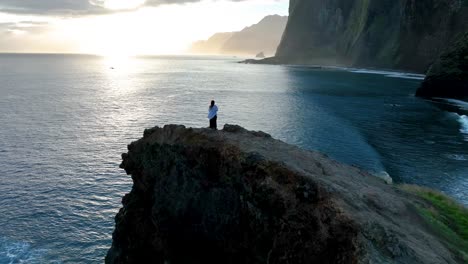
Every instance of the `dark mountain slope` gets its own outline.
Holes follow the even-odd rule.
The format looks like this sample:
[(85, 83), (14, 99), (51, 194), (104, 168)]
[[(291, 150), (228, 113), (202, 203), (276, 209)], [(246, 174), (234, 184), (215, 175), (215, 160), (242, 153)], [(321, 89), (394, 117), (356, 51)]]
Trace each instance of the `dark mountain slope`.
[(423, 1), (409, 0), (290, 0), (290, 17), (284, 34), (276, 54), (276, 61), (282, 63), (331, 65), (386, 68), (419, 72), (425, 72), (429, 66), (448, 45), (468, 29), (468, 0), (427, 0)]

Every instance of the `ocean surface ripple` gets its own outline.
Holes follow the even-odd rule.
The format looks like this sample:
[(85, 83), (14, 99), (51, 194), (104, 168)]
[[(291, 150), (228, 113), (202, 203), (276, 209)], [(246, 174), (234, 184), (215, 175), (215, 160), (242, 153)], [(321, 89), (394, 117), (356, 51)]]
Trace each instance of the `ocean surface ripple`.
[(58, 55), (0, 55), (0, 165), (2, 169), (0, 187), (0, 263), (101, 263), (111, 242), (115, 214), (119, 211), (122, 196), (130, 191), (131, 179), (119, 168), (120, 156), (128, 143), (141, 137), (145, 128), (172, 123), (198, 127), (207, 126), (206, 114), (209, 101), (215, 98), (220, 108), (218, 122), (239, 124), (249, 129), (262, 130), (284, 141), (308, 149), (321, 151), (333, 158), (375, 172), (386, 172), (397, 182), (420, 184), (442, 191), (468, 205), (468, 114), (447, 111), (430, 102), (413, 97), (422, 76), (387, 72), (381, 74), (359, 70), (332, 69), (322, 70), (299, 67), (237, 64), (232, 58), (194, 57), (105, 58), (90, 56)]

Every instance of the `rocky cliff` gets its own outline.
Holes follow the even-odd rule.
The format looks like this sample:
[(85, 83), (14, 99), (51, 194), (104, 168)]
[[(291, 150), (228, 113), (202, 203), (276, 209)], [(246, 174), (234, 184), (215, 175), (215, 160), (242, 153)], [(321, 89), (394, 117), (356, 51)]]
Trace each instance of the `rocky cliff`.
[(312, 64), (385, 68), (419, 72), (425, 72), (438, 55), (460, 34), (468, 30), (468, 0), (426, 0), (422, 1), (412, 0), (291, 0), (289, 20), (281, 42), (278, 48), (274, 62), (300, 64)]
[(445, 243), (431, 232), (418, 214), (416, 208), (425, 202), (356, 168), (340, 164), (321, 154), (302, 150), (274, 139), (262, 132), (251, 132), (237, 126), (226, 125), (222, 131), (186, 128), (182, 126), (171, 125), (145, 130), (143, 138), (129, 145), (121, 166), (132, 177), (134, 184), (130, 193), (123, 198), (123, 207), (117, 215), (112, 247), (107, 254), (106, 263), (432, 263), (455, 263), (460, 260), (448, 250)]
[[(274, 15), (264, 17), (259, 23), (244, 28), (241, 31), (228, 33), (218, 33), (214, 35), (209, 39), (205, 41), (198, 41), (194, 43), (190, 49), (191, 53), (211, 54), (238, 55), (248, 55), (253, 56), (259, 52), (263, 52), (267, 55), (271, 56), (274, 55), (278, 46), (287, 23), (288, 18), (284, 16)], [(220, 36), (225, 37), (227, 38), (220, 38)]]
[(254, 55), (260, 52), (271, 55), (275, 54), (288, 20), (288, 17), (276, 15), (266, 17), (256, 24), (246, 28), (234, 34), (222, 47), (222, 52), (226, 54), (245, 54)]
[(205, 40), (201, 40), (194, 43), (192, 45), (190, 49), (190, 52), (200, 54), (219, 54), (222, 52), (221, 50), (224, 44), (228, 40), (232, 37), (235, 32), (225, 32), (221, 33), (217, 33), (210, 37), (209, 39)]
[(434, 97), (451, 98), (457, 98), (464, 99), (468, 98), (468, 31), (463, 37), (458, 40), (439, 57), (430, 68), (424, 81), (421, 86), (417, 91), (416, 95), (421, 97), (430, 98)]

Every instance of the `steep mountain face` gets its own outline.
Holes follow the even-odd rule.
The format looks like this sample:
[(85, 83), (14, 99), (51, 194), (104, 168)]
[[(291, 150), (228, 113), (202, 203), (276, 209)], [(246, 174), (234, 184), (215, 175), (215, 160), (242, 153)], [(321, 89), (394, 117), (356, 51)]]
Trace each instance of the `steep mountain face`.
[(426, 203), (410, 194), (398, 189), (359, 169), (338, 163), (319, 153), (305, 151), (272, 138), (266, 133), (248, 131), (238, 126), (226, 125), (223, 130), (199, 129), (173, 125), (145, 130), (144, 137), (128, 146), (128, 153), (123, 154), (121, 167), (132, 177), (133, 185), (131, 192), (122, 199), (123, 207), (116, 216), (112, 247), (107, 254), (106, 263), (332, 263), (406, 263), (419, 264), (464, 263), (452, 254), (441, 238), (434, 235), (427, 224), (422, 221), (416, 210)]
[(430, 68), (426, 77), (420, 88), (417, 91), (416, 95), (421, 97), (430, 98), (434, 97), (451, 98), (458, 98), (463, 99), (468, 98), (468, 31), (464, 36), (457, 41), (440, 56)]
[(263, 52), (267, 55), (274, 55), (283, 34), (288, 18), (284, 16), (272, 15), (264, 18), (258, 23), (244, 29), (238, 32), (224, 33), (218, 33), (214, 35), (206, 41), (199, 41), (194, 43), (190, 49), (190, 52), (194, 53), (209, 54), (244, 55), (254, 55)]
[(233, 36), (234, 32), (226, 32), (222, 33), (217, 33), (212, 36), (207, 40), (201, 40), (196, 42), (192, 44), (191, 48), (191, 52), (195, 53), (206, 54), (216, 54), (221, 53), (221, 49), (225, 42), (231, 38)]
[(276, 59), (282, 63), (295, 63), (385, 68), (425, 72), (429, 66), (446, 47), (452, 41), (468, 29), (468, 0), (427, 0), (423, 1), (411, 0), (291, 0), (289, 20), (281, 42), (276, 53)]
[(256, 54), (260, 52), (272, 55), (274, 54), (278, 46), (287, 23), (288, 18), (283, 16), (273, 15), (275, 16), (267, 16), (258, 23), (250, 27), (246, 27), (241, 31), (236, 33), (228, 40), (226, 42), (221, 49), (223, 53), (230, 54)]

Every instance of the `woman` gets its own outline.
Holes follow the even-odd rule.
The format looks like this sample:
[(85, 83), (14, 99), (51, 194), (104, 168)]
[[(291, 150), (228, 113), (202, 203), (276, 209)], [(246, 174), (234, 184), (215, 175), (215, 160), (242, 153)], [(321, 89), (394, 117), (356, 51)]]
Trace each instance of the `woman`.
[(215, 102), (213, 99), (209, 108), (208, 114), (208, 118), (210, 121), (210, 125), (209, 127), (213, 129), (217, 129), (217, 116), (218, 108), (215, 104)]

